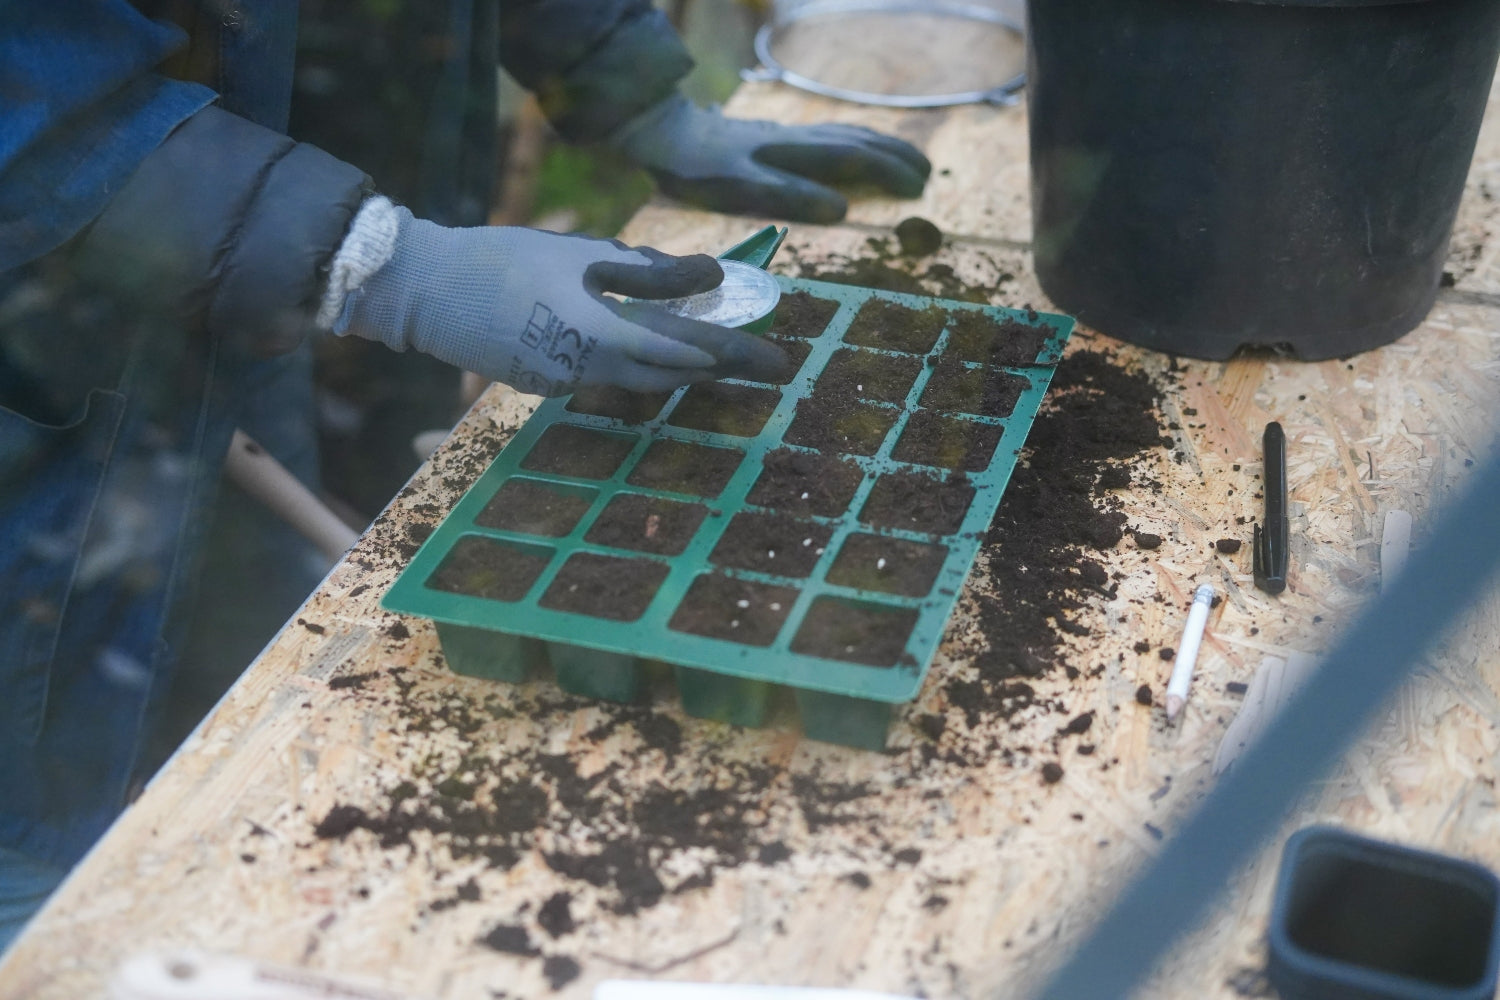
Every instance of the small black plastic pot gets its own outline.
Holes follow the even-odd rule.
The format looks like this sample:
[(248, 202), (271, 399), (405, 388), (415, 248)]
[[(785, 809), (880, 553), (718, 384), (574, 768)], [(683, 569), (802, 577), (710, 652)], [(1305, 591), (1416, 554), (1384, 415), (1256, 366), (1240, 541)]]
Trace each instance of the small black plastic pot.
[(1284, 849), (1269, 931), (1269, 977), (1283, 1000), (1491, 1000), (1495, 993), (1500, 957), (1500, 880), (1485, 867), (1454, 858), (1362, 837), (1331, 827), (1308, 827), (1290, 837)]
[(1434, 299), (1500, 47), (1500, 1), (1474, 0), (1032, 0), (1028, 4), (1028, 76), (1035, 256), (1041, 286), (1059, 307), (1109, 335), (1169, 353), (1224, 359), (1243, 346), (1268, 346), (1311, 360), (1346, 355), (1388, 343), (1421, 323)]

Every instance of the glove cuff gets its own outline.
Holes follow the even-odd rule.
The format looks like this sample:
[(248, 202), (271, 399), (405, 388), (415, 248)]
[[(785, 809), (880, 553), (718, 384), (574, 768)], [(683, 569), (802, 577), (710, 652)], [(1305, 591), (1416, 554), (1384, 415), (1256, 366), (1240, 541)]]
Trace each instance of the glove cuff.
[(679, 93), (675, 92), (629, 120), (606, 138), (606, 143), (640, 163), (652, 163), (662, 149), (663, 133), (676, 130), (678, 121), (683, 121), (699, 110), (692, 102)]
[(363, 284), (391, 259), (394, 253), (401, 220), (397, 207), (386, 197), (376, 196), (365, 201), (356, 215), (345, 238), (332, 259), (327, 285), (316, 316), (316, 325), (323, 330), (333, 329), (343, 310), (348, 295)]

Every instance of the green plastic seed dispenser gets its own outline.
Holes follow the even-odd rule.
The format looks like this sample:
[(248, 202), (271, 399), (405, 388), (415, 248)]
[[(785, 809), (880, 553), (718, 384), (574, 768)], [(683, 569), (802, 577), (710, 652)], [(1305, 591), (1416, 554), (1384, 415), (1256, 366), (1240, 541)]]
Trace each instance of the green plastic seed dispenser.
[[(778, 278), (783, 294), (769, 333), (801, 365), (784, 385), (727, 380), (651, 395), (595, 388), (544, 401), (427, 541), (383, 598), (385, 609), (435, 619), (446, 660), (457, 673), (515, 682), (549, 663), (561, 688), (580, 695), (622, 701), (636, 698), (647, 662), (672, 664), (685, 712), (752, 727), (763, 724), (774, 688), (790, 688), (809, 738), (872, 749), (883, 748), (893, 705), (915, 698), (1070, 333), (1073, 319), (822, 282)], [(765, 266), (786, 234), (769, 226), (723, 256)]]

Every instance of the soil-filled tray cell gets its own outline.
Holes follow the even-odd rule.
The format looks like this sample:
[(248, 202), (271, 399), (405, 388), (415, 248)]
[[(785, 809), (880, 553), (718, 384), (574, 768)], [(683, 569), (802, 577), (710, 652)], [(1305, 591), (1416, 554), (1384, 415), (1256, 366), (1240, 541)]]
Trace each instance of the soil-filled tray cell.
[(1026, 323), (1013, 319), (998, 320), (980, 311), (958, 311), (951, 316), (949, 338), (945, 352), (946, 358), (994, 365), (1017, 367), (1034, 364), (1037, 357), (1054, 332), (1049, 326)]
[(483, 527), (547, 537), (560, 537), (568, 534), (588, 510), (597, 494), (595, 490), (544, 482), (523, 477), (508, 479), (475, 518), (475, 523)]
[(459, 538), (426, 581), (426, 586), (436, 590), (507, 602), (519, 601), (526, 594), (552, 558), (553, 550), (544, 547), (526, 545), (467, 534)]
[(880, 667), (893, 667), (902, 661), (908, 637), (918, 618), (917, 610), (821, 596), (812, 602), (791, 644), (793, 652)]
[(783, 437), (786, 443), (815, 449), (827, 453), (843, 453), (869, 456), (876, 452), (898, 417), (899, 411), (861, 402), (848, 395), (827, 391), (820, 391), (798, 403), (793, 420)]
[(780, 378), (765, 380), (773, 384), (786, 385), (793, 381), (800, 373), (802, 366), (811, 352), (812, 346), (809, 341), (775, 337), (768, 337), (767, 339), (785, 352), (788, 358), (788, 362)]
[(633, 621), (642, 615), (668, 573), (667, 565), (652, 560), (623, 558), (585, 552), (571, 555), (538, 602), (542, 607), (620, 621)]
[(674, 426), (730, 435), (748, 437), (757, 435), (780, 401), (780, 393), (774, 390), (720, 382), (694, 385), (680, 398), (667, 422)]
[(669, 622), (669, 627), (675, 630), (758, 646), (768, 646), (774, 641), (798, 593), (792, 588), (735, 579), (724, 575), (706, 574), (696, 578)]
[(843, 338), (846, 343), (916, 354), (924, 354), (931, 350), (940, 335), (947, 320), (947, 314), (935, 305), (920, 310), (884, 300), (872, 299), (859, 310)]
[(743, 458), (743, 453), (733, 449), (711, 447), (659, 438), (651, 444), (627, 477), (628, 484), (646, 488), (694, 495), (710, 498), (717, 497), (732, 477)]
[(709, 557), (710, 561), (724, 567), (756, 571), (787, 577), (807, 577), (819, 559), (831, 535), (830, 527), (781, 515), (756, 513), (736, 514)]
[(827, 582), (848, 587), (914, 597), (925, 596), (930, 590), (948, 554), (948, 550), (941, 546), (870, 534), (852, 534), (844, 542), (827, 574)]
[(782, 296), (777, 306), (770, 333), (779, 337), (814, 338), (821, 335), (839, 308), (839, 302), (816, 297), (806, 292), (793, 292)]
[(615, 472), (638, 440), (635, 436), (594, 430), (569, 424), (554, 424), (546, 429), (521, 463), (521, 469), (584, 479), (606, 479)]
[(841, 349), (833, 355), (818, 381), (817, 388), (818, 393), (842, 394), (879, 402), (898, 404), (903, 403), (922, 366), (922, 360), (915, 357), (895, 356), (860, 350)]
[(863, 471), (851, 460), (833, 456), (782, 448), (763, 455), (762, 472), (747, 497), (749, 503), (797, 514), (831, 517), (841, 514), (855, 495), (863, 477)]
[(1004, 431), (1004, 427), (944, 416), (920, 409), (911, 415), (892, 453), (892, 457), (898, 461), (978, 473), (987, 468)]
[(963, 476), (950, 476), (942, 479), (915, 472), (898, 471), (882, 475), (876, 480), (860, 513), (860, 520), (870, 525), (936, 534), (951, 534), (961, 526), (965, 514), (975, 495), (975, 489)]
[(594, 544), (664, 555), (675, 555), (684, 551), (708, 511), (703, 505), (685, 503), (663, 498), (623, 492), (611, 499), (585, 535), (585, 540)]
[(920, 401), (922, 405), (931, 408), (994, 417), (1009, 417), (1020, 395), (1032, 385), (1028, 379), (993, 368), (969, 368), (956, 363), (946, 362), (938, 364), (929, 379)]
[(611, 386), (587, 386), (576, 391), (566, 404), (566, 409), (572, 412), (614, 418), (630, 423), (643, 423), (655, 417), (660, 412), (672, 395), (671, 391), (658, 393), (638, 393)]

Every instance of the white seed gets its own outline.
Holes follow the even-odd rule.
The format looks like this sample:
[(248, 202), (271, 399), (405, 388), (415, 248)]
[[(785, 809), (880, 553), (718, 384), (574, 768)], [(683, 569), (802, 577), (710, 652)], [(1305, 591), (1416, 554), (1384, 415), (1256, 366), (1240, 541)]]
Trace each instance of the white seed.
[(730, 628), (737, 628), (740, 623), (738, 620), (732, 620), (730, 624)]
[(815, 554), (819, 555), (824, 554), (825, 550), (823, 547), (819, 547), (815, 549)]
[(857, 384), (857, 391), (862, 392), (863, 388), (862, 384)]
[(811, 538), (805, 538), (802, 544), (805, 548), (811, 546), (812, 540)]
[(877, 570), (883, 570), (886, 565), (886, 559), (882, 557), (877, 559)]
[(781, 604), (777, 602), (772, 602), (769, 606), (770, 610), (775, 611), (781, 611)]
[(775, 559), (775, 550), (768, 550), (768, 559)]
[(809, 492), (803, 492), (800, 497), (800, 499), (805, 500), (809, 497)]
[(742, 599), (736, 602), (738, 608), (744, 609), (748, 608), (750, 603), (748, 600)]

